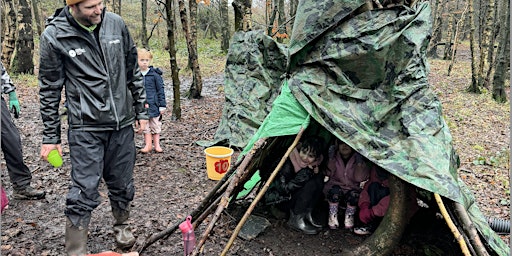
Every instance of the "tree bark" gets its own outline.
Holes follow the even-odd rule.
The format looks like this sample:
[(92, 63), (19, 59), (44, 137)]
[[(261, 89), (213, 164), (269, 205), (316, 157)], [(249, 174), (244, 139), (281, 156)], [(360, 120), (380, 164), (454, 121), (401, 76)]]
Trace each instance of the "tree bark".
[(510, 33), (510, 4), (509, 0), (502, 0), (502, 8), (500, 8), (500, 20), (505, 21), (500, 29), (499, 37), (498, 42), (497, 61), (493, 79), (492, 94), (493, 99), (497, 102), (503, 103), (507, 102), (507, 95), (505, 90), (507, 78), (507, 71), (510, 67), (510, 39), (509, 41)]
[(485, 4), (485, 8), (486, 12), (485, 15), (481, 14), (483, 15), (482, 20), (485, 17), (483, 24), (480, 47), (480, 61), (478, 73), (478, 83), (479, 87), (489, 88), (489, 81), (485, 81), (487, 71), (490, 67), (488, 58), (489, 52), (488, 52), (491, 39), (492, 26), (494, 15), (494, 9), (495, 0), (488, 0), (486, 1), (482, 1), (482, 4)]
[(173, 0), (166, 0), (165, 4), (167, 27), (168, 53), (169, 51), (171, 69), (171, 73), (173, 84), (173, 107), (171, 119), (174, 120), (179, 120), (181, 117), (180, 91), (179, 68), (177, 64), (176, 55), (176, 46), (175, 42), (174, 33), (175, 28), (172, 9)]
[(478, 82), (478, 72), (479, 68), (478, 65), (478, 60), (476, 59), (477, 49), (477, 40), (475, 30), (476, 32), (475, 23), (475, 15), (474, 10), (473, 1), (468, 1), (468, 3), (470, 31), (471, 65), (471, 77), (472, 75), (471, 83), (467, 90), (468, 92), (475, 93), (481, 93)]
[(497, 47), (495, 47), (497, 38), (499, 35), (499, 30), (501, 23), (495, 21), (504, 21), (502, 20), (498, 20), (499, 16), (498, 9), (499, 3), (495, 0), (494, 7), (493, 15), (494, 17), (492, 18), (494, 22), (491, 24), (492, 28), (490, 34), (490, 39), (487, 51), (488, 51), (487, 61), (489, 64), (488, 69), (483, 71), (487, 72), (484, 74), (484, 85), (489, 89), (491, 81), (491, 76), (496, 67), (496, 63)]
[(1, 19), (6, 24), (2, 24), (4, 31), (2, 43), (2, 53), (1, 60), (7, 70), (10, 70), (11, 62), (11, 58), (13, 54), (15, 48), (16, 32), (16, 14), (13, 0), (8, 1), (3, 1), (2, 15), (6, 18)]
[(17, 14), (17, 34), (15, 46), (15, 50), (13, 54), (10, 69), (10, 73), (33, 73), (34, 69), (33, 55), (34, 49), (34, 43), (32, 25), (32, 21), (31, 12), (29, 4), (26, 0), (17, 0), (18, 5), (17, 6), (18, 11)]
[(455, 17), (454, 10), (450, 9), (449, 11), (446, 31), (447, 31), (446, 39), (446, 43), (444, 48), (443, 59), (444, 60), (448, 59), (452, 50), (452, 44), (454, 40), (453, 36), (454, 34), (453, 30), (455, 29)]
[(229, 30), (229, 26), (228, 5), (228, 1), (226, 0), (220, 0), (220, 9), (219, 7), (221, 22), (221, 32), (222, 36), (221, 45), (221, 49), (222, 51), (227, 53), (227, 52), (229, 48), (230, 35)]
[[(289, 14), (291, 27), (293, 28), (293, 26), (297, 9), (298, 3), (300, 1), (296, 0), (290, 0), (289, 3)], [(291, 36), (292, 29), (290, 29), (290, 33), (289, 35)]]
[[(189, 89), (188, 94), (188, 99), (197, 99), (201, 98), (202, 85), (202, 81), (198, 59), (197, 49), (196, 44), (193, 40), (190, 29), (190, 24), (187, 18), (187, 13), (185, 4), (183, 0), (178, 0), (179, 8), (179, 12), (183, 30), (185, 35), (186, 42), (189, 55), (189, 59), (188, 59), (192, 72), (193, 80)], [(191, 16), (190, 20), (192, 20), (192, 11)], [(193, 13), (197, 13), (197, 9), (196, 11)]]
[(142, 47), (148, 50), (150, 50), (149, 45), (147, 33), (147, 0), (141, 0), (141, 41)]
[(442, 39), (442, 26), (443, 22), (442, 17), (442, 12), (444, 5), (444, 4), (443, 0), (436, 0), (436, 6), (434, 14), (435, 19), (434, 20), (433, 30), (432, 35), (432, 39), (429, 44), (429, 46), (427, 50), (427, 56), (434, 58), (438, 58), (439, 57), (437, 53), (437, 45)]
[(251, 8), (252, 4), (252, 0), (235, 0), (231, 3), (234, 9), (234, 23), (235, 31), (251, 31), (252, 29), (252, 10)]
[(34, 21), (35, 19), (36, 29), (37, 35), (41, 35), (42, 32), (44, 28), (44, 24), (41, 20), (41, 18), (39, 14), (39, 9), (38, 4), (39, 0), (33, 0), (31, 1), (33, 14)]
[(466, 13), (468, 10), (468, 6), (466, 3), (466, 5), (463, 12), (462, 13), (459, 20), (456, 25), (454, 36), (454, 45), (452, 48), (451, 56), (451, 60), (449, 65), (447, 75), (450, 76), (452, 68), (454, 64), (458, 45), (459, 32), (461, 27), (464, 26), (465, 23)]
[(284, 0), (277, 0), (278, 14), (278, 19), (277, 24), (278, 22), (277, 35), (277, 40), (279, 43), (283, 43), (283, 39), (287, 37), (287, 30), (285, 13), (284, 6)]

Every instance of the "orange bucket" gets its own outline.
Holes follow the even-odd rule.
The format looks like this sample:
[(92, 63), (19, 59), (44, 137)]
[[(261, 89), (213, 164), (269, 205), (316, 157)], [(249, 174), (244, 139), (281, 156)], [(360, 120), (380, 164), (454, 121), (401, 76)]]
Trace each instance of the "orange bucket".
[(209, 179), (214, 180), (220, 180), (229, 169), (231, 162), (231, 157), (234, 152), (234, 150), (230, 148), (221, 146), (214, 146), (205, 149), (204, 151), (206, 156), (207, 171), (207, 175)]

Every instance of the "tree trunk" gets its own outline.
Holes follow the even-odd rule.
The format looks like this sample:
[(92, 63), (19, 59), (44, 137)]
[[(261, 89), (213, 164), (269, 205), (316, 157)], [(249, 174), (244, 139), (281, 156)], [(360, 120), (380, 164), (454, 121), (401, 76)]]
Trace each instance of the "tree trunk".
[(33, 55), (34, 49), (34, 43), (32, 25), (32, 21), (31, 12), (29, 4), (26, 0), (17, 0), (18, 4), (17, 9), (18, 9), (17, 18), (17, 36), (15, 46), (15, 50), (13, 54), (10, 69), (10, 73), (25, 73), (29, 74), (33, 73), (34, 69)]
[(141, 0), (141, 41), (142, 47), (148, 50), (150, 50), (148, 41), (147, 30), (147, 0)]
[(266, 7), (271, 9), (268, 10), (268, 13), (270, 13), (268, 21), (267, 34), (267, 35), (272, 36), (277, 29), (276, 19), (278, 10), (277, 1), (278, 0), (271, 0), (272, 4)]
[[(291, 28), (294, 28), (293, 27), (294, 22), (297, 9), (298, 3), (300, 1), (296, 0), (290, 0), (289, 3), (289, 12), (290, 22)], [(289, 29), (291, 30), (289, 35), (291, 36), (292, 29)]]
[(10, 70), (11, 63), (11, 59), (15, 48), (16, 32), (16, 14), (13, 0), (8, 1), (3, 1), (4, 5), (3, 4), (2, 15), (6, 18), (2, 18), (3, 23), (2, 26), (4, 30), (3, 38), (2, 43), (2, 53), (1, 60), (7, 70)]
[(165, 5), (167, 20), (167, 30), (168, 50), (170, 58), (171, 72), (172, 79), (173, 83), (173, 101), (172, 120), (179, 120), (181, 117), (180, 94), (179, 68), (177, 64), (176, 55), (176, 48), (174, 34), (174, 24), (172, 8), (173, 0), (167, 0)]
[(493, 81), (492, 94), (493, 99), (497, 102), (503, 103), (507, 102), (507, 95), (505, 90), (507, 78), (506, 75), (510, 67), (510, 39), (509, 41), (510, 33), (510, 4), (509, 0), (502, 0), (502, 8), (500, 8), (500, 20), (504, 21), (501, 26), (498, 40), (499, 46), (498, 44), (497, 58), (496, 69), (494, 73)]
[(455, 15), (451, 10), (450, 13), (448, 15), (447, 27), (446, 31), (447, 31), (445, 47), (444, 46), (443, 60), (447, 60), (449, 57), (452, 50), (453, 37), (454, 33), (452, 31), (456, 26), (454, 25), (455, 21)]
[(221, 45), (221, 49), (222, 51), (227, 53), (229, 46), (230, 37), (229, 30), (229, 26), (228, 5), (228, 1), (226, 0), (220, 0), (220, 7), (219, 9), (221, 21), (221, 32), (222, 36)]
[(442, 39), (442, 23), (443, 25), (442, 16), (442, 12), (444, 4), (443, 0), (436, 0), (436, 8), (434, 14), (434, 18), (435, 16), (432, 34), (432, 40), (430, 40), (429, 46), (427, 52), (427, 56), (434, 58), (438, 58), (439, 57), (437, 53), (437, 45)]
[(32, 8), (34, 20), (35, 20), (36, 28), (37, 35), (41, 35), (42, 32), (44, 27), (44, 23), (41, 20), (41, 18), (39, 14), (39, 9), (38, 4), (39, 0), (33, 0), (31, 2), (32, 4)]
[(410, 185), (393, 175), (390, 175), (389, 179), (390, 197), (390, 201), (388, 210), (381, 223), (375, 232), (362, 243), (352, 248), (343, 251), (341, 255), (351, 256), (356, 255), (365, 255), (380, 256), (389, 255), (400, 241), (403, 233), (406, 227), (410, 217), (410, 213), (408, 212), (409, 204), (412, 200), (410, 191), (411, 189)]
[(478, 62), (476, 58), (477, 51), (476, 46), (477, 48), (477, 42), (475, 32), (476, 31), (475, 24), (475, 16), (473, 4), (473, 1), (469, 0), (468, 3), (470, 31), (470, 37), (471, 59), (471, 77), (472, 75), (471, 83), (467, 90), (468, 92), (475, 93), (481, 93), (478, 83)]
[[(202, 85), (202, 81), (198, 59), (197, 49), (196, 44), (193, 40), (190, 29), (190, 25), (187, 18), (187, 13), (185, 5), (184, 0), (178, 0), (179, 8), (179, 12), (181, 20), (182, 26), (185, 36), (188, 51), (189, 55), (189, 61), (192, 72), (193, 80), (189, 89), (188, 94), (188, 98), (198, 99), (201, 98)], [(197, 13), (197, 9), (196, 11), (193, 13)], [(192, 20), (192, 17), (189, 19)]]
[(480, 49), (480, 61), (478, 73), (478, 83), (480, 87), (489, 88), (489, 81), (485, 80), (488, 67), (490, 69), (488, 58), (489, 52), (488, 52), (491, 39), (492, 26), (494, 15), (494, 10), (495, 0), (488, 0), (486, 1), (482, 1), (482, 4), (485, 4), (485, 9), (486, 11), (485, 16), (482, 12), (481, 15), (486, 19), (483, 23), (483, 27), (482, 31)]
[(467, 3), (461, 15), (459, 20), (456, 25), (454, 35), (454, 46), (452, 47), (452, 51), (450, 56), (451, 60), (448, 69), (447, 75), (450, 76), (452, 68), (454, 64), (458, 45), (459, 32), (464, 25), (465, 23), (466, 14), (468, 10), (468, 6)]
[(251, 23), (252, 15), (252, 10), (251, 8), (252, 4), (252, 0), (234, 0), (232, 4), (234, 11), (235, 16), (234, 20), (235, 24), (234, 23), (235, 31), (251, 31), (252, 29), (252, 21)]
[[(121, 1), (119, 0), (112, 0), (110, 7), (111, 5), (111, 11), (119, 15), (121, 15)], [(108, 4), (111, 1), (107, 1)]]
[(189, 11), (190, 17), (189, 24), (191, 40), (192, 43), (197, 53), (197, 24), (198, 8), (197, 1), (189, 1)]
[(287, 37), (286, 20), (284, 8), (284, 0), (277, 0), (278, 14), (278, 19), (277, 21), (278, 25), (277, 34), (277, 40), (279, 43), (283, 43), (283, 39)]
[(496, 58), (497, 52), (496, 41), (499, 34), (499, 30), (501, 23), (497, 22), (499, 17), (498, 8), (499, 5), (498, 2), (494, 2), (493, 21), (495, 21), (491, 24), (492, 28), (490, 34), (490, 39), (488, 47), (488, 52), (487, 61), (489, 64), (488, 69), (483, 71), (487, 72), (484, 75), (484, 85), (489, 89), (491, 81), (491, 76), (496, 66)]

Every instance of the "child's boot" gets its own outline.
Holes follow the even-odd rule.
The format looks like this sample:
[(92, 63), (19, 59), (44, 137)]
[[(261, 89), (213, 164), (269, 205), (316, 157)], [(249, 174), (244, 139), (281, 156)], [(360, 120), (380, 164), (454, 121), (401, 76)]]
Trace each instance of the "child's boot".
[(347, 209), (346, 207), (344, 223), (346, 229), (352, 229), (354, 226), (354, 216), (356, 211), (356, 207), (347, 204)]
[(140, 152), (145, 153), (149, 153), (152, 149), (152, 134), (150, 133), (145, 133), (144, 136), (145, 146), (144, 148), (140, 150)]
[(306, 213), (299, 214), (295, 214), (292, 209), (291, 211), (290, 209), (290, 216), (288, 222), (287, 221), (288, 226), (295, 230), (300, 231), (306, 234), (311, 235), (315, 235), (319, 232), (318, 231), (315, 227), (311, 226), (305, 219), (305, 217)]
[(160, 145), (160, 134), (153, 134), (152, 136), (155, 148), (155, 151), (159, 153), (163, 152), (163, 151)]
[(338, 212), (338, 203), (333, 203), (329, 202), (329, 212), (328, 225), (330, 229), (337, 229), (339, 226), (337, 214)]

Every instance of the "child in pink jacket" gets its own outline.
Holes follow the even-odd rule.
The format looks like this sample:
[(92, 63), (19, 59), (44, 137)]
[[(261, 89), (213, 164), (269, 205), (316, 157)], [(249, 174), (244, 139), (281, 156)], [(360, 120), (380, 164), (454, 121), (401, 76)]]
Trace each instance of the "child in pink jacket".
[(374, 168), (370, 173), (370, 179), (366, 182), (362, 191), (358, 202), (359, 208), (359, 218), (364, 225), (354, 229), (354, 233), (361, 235), (371, 234), (385, 215), (389, 206), (390, 196), (388, 181), (389, 173), (381, 168)]
[(340, 140), (336, 140), (335, 144), (331, 148), (329, 154), (329, 159), (325, 173), (327, 182), (325, 183), (323, 191), (329, 203), (329, 213), (328, 224), (330, 229), (337, 229), (339, 225), (337, 213), (340, 201), (346, 204), (344, 223), (345, 228), (350, 229), (354, 227), (354, 217), (361, 188), (361, 182), (366, 181), (369, 176), (370, 169), (372, 165), (367, 161), (360, 154), (356, 152), (348, 145)]

